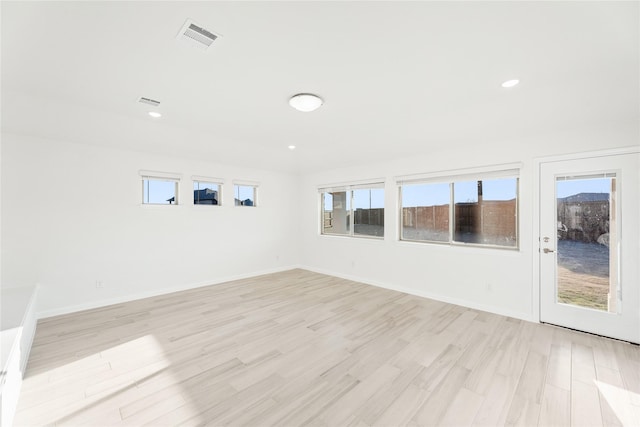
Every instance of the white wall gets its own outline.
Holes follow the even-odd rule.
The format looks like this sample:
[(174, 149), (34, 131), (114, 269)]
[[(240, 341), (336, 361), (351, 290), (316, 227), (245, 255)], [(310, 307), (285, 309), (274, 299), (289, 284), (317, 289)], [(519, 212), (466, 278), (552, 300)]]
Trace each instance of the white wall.
[[(427, 157), (416, 157), (297, 176), (160, 155), (4, 134), (2, 149), (2, 287), (41, 285), (40, 311), (43, 316), (252, 275), (297, 266), (521, 318), (537, 320), (536, 246), (534, 160), (538, 157), (638, 145), (638, 127), (612, 129), (593, 129), (493, 143), (481, 142), (473, 149), (448, 146)], [(520, 251), (440, 246), (397, 241), (397, 197), (394, 176), (522, 161), (520, 196)], [(385, 240), (376, 240), (319, 236), (319, 185), (382, 177), (386, 180)], [(141, 206), (139, 169), (183, 173), (182, 196), (191, 194), (191, 174), (225, 178), (224, 199), (232, 200), (232, 179), (260, 180), (259, 208), (191, 206)], [(96, 289), (96, 279), (104, 282), (104, 289)]]
[[(48, 140), (12, 134), (2, 134), (2, 287), (7, 288), (40, 284), (39, 311), (45, 316), (137, 297), (290, 267), (298, 262), (296, 199), (296, 181), (291, 175), (130, 151)], [(180, 189), (184, 206), (142, 206), (140, 169), (183, 173)], [(219, 207), (192, 205), (192, 174), (225, 178), (223, 193), (225, 204)], [(260, 182), (258, 208), (233, 207), (233, 178)], [(96, 280), (103, 281), (104, 289), (96, 289)]]
[[(537, 226), (533, 221), (536, 207), (534, 159), (540, 157), (637, 145), (639, 140), (637, 126), (610, 129), (585, 129), (579, 132), (568, 132), (561, 134), (533, 136), (529, 138), (491, 143), (478, 143), (474, 148), (446, 147), (427, 157), (415, 157), (368, 165), (309, 174), (301, 181), (302, 231), (302, 265), (306, 268), (463, 305), (530, 320), (538, 320), (537, 283), (534, 259), (537, 255)], [(519, 223), (520, 249), (516, 251), (403, 242), (398, 242), (398, 197), (394, 177), (403, 175), (479, 167), (521, 161), (519, 205)], [(385, 177), (385, 240), (326, 236), (319, 235), (320, 211), (317, 188), (322, 185)]]

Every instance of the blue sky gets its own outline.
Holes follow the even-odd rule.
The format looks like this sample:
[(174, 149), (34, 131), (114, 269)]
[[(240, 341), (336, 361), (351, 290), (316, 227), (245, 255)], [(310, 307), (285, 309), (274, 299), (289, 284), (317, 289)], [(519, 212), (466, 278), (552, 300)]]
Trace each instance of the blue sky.
[(362, 208), (366, 209), (370, 207), (373, 208), (384, 208), (384, 189), (373, 189), (371, 190), (354, 190), (354, 208)]
[(175, 181), (167, 181), (157, 180), (144, 180), (144, 199), (145, 203), (158, 204), (168, 204), (167, 199), (174, 197), (176, 184)]
[[(449, 184), (430, 184), (404, 185), (402, 189), (402, 207), (429, 206), (449, 204), (450, 195)], [(483, 196), (485, 200), (510, 200), (516, 198), (516, 178), (488, 180), (483, 181)], [(353, 200), (354, 208), (384, 208), (384, 189), (362, 189), (354, 191)], [(455, 182), (454, 186), (456, 202), (462, 202), (477, 201), (477, 181)], [(332, 202), (330, 194), (325, 193), (325, 209), (331, 210)], [(349, 209), (349, 199), (345, 209)]]
[[(449, 184), (437, 184), (428, 184), (404, 185), (402, 189), (402, 205), (406, 207), (443, 205), (449, 203)], [(583, 192), (600, 193), (609, 193), (611, 186), (611, 178), (591, 178), (589, 179), (577, 179), (565, 181), (557, 181), (557, 197), (565, 197)], [(483, 180), (483, 200), (510, 200), (516, 197), (516, 178), (509, 179)], [(144, 181), (150, 185), (144, 187), (145, 202), (149, 198), (148, 203), (161, 204), (169, 204), (166, 200), (174, 196), (175, 182), (171, 181), (151, 180), (153, 181)], [(384, 208), (384, 189), (361, 189), (354, 191), (354, 208)], [(455, 202), (470, 202), (477, 201), (477, 181), (463, 181), (454, 183)], [(235, 197), (241, 200), (253, 199), (253, 186), (235, 186)], [(325, 205), (328, 209), (331, 205), (329, 195), (325, 195)], [(200, 188), (215, 187), (200, 183)], [(195, 182), (194, 189), (198, 188)]]
[(576, 179), (564, 181), (557, 181), (557, 197), (562, 198), (576, 194), (583, 193), (610, 193), (612, 178), (593, 178), (589, 179)]
[[(435, 206), (448, 204), (450, 197), (450, 189), (448, 183), (437, 183), (433, 184), (427, 184), (405, 185), (402, 189), (402, 203), (403, 207), (427, 206)], [(506, 179), (483, 180), (483, 200), (513, 200), (516, 196), (516, 184), (517, 180), (513, 178)], [(462, 181), (454, 183), (454, 200), (456, 203), (463, 202), (477, 202), (477, 181)]]
[(254, 201), (254, 187), (250, 186), (248, 186), (236, 185), (234, 189), (235, 194), (234, 197), (239, 200), (243, 201), (247, 199)]

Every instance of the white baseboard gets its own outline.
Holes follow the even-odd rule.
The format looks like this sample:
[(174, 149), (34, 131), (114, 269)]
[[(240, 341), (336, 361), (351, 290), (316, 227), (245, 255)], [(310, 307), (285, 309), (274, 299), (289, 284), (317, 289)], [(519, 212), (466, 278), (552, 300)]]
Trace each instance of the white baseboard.
[(280, 267), (262, 270), (249, 273), (223, 277), (197, 283), (186, 284), (164, 288), (117, 297), (88, 302), (80, 304), (40, 311), (37, 314), (38, 319), (42, 319), (50, 317), (73, 313), (132, 301), (192, 289), (219, 284), (231, 281), (245, 279), (262, 275), (276, 273), (291, 270), (299, 267), (296, 265), (292, 266)]
[(338, 273), (314, 267), (301, 265), (297, 267), (303, 269), (322, 274), (333, 276), (382, 288), (401, 292), (412, 295), (435, 300), (482, 311), (532, 322), (536, 322), (529, 313), (507, 310), (497, 307), (480, 304), (474, 302), (450, 297), (400, 286), (393, 284), (385, 283), (361, 277)]
[(459, 299), (378, 281), (356, 276), (339, 273), (305, 265), (291, 265), (289, 266), (263, 270), (250, 273), (224, 277), (194, 284), (187, 284), (114, 298), (93, 301), (82, 304), (41, 311), (37, 314), (39, 319), (82, 311), (161, 295), (238, 280), (245, 279), (262, 275), (281, 272), (299, 268), (318, 273), (354, 281), (386, 289), (392, 290), (474, 309), (527, 321), (535, 321), (530, 314), (477, 303), (471, 301)]

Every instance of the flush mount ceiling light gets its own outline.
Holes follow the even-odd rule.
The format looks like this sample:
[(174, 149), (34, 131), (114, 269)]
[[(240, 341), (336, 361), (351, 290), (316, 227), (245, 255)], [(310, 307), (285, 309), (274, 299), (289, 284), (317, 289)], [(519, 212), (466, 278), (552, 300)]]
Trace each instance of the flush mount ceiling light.
[(519, 80), (517, 79), (511, 79), (513, 80), (508, 80), (502, 83), (501, 86), (504, 88), (511, 88), (519, 84)]
[(161, 113), (153, 111), (151, 111), (147, 114), (150, 114), (148, 115), (154, 118), (159, 118), (163, 115)]
[(313, 111), (317, 109), (323, 104), (323, 100), (318, 96), (313, 94), (305, 93), (300, 93), (292, 96), (288, 103), (295, 109), (299, 111), (305, 112), (309, 112)]
[(289, 150), (295, 150), (296, 148), (296, 146), (294, 145), (290, 145), (288, 146)]

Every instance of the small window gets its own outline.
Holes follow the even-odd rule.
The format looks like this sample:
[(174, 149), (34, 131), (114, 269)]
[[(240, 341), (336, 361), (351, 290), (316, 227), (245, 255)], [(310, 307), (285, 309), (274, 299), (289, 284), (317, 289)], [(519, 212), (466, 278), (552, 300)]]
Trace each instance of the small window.
[(143, 204), (172, 205), (178, 205), (178, 180), (163, 178), (159, 178), (144, 176), (142, 180), (143, 188)]
[(256, 206), (257, 198), (257, 186), (253, 185), (246, 185), (234, 184), (235, 190), (234, 189), (235, 196), (235, 206)]
[(193, 205), (204, 205), (217, 206), (221, 204), (221, 185), (218, 183), (202, 181), (193, 181)]
[(349, 187), (320, 189), (321, 205), (321, 234), (364, 237), (384, 238), (384, 192), (383, 183)]

